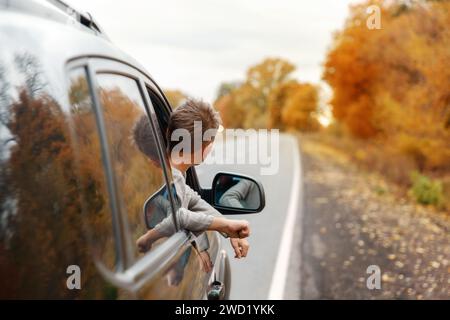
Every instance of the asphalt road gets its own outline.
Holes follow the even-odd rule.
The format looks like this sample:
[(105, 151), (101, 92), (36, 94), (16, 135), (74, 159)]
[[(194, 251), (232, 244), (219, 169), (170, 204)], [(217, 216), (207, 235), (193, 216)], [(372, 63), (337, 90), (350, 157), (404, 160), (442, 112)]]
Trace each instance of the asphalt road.
[[(283, 285), (287, 280), (289, 284), (296, 273), (287, 277), (288, 269), (296, 271), (300, 262), (299, 251), (295, 250), (296, 257), (290, 257), (292, 236), (291, 232), (300, 228), (294, 228), (293, 223), (300, 223), (298, 203), (301, 198), (300, 177), (300, 162), (298, 158), (298, 141), (290, 135), (280, 134), (279, 147), (279, 163), (278, 170), (272, 175), (261, 175), (261, 167), (267, 167), (267, 165), (255, 164), (203, 164), (196, 168), (202, 187), (210, 188), (214, 175), (220, 171), (239, 173), (251, 176), (261, 181), (265, 189), (266, 201), (266, 207), (261, 213), (246, 215), (233, 215), (232, 217), (238, 219), (245, 219), (250, 222), (251, 234), (249, 238), (250, 250), (247, 258), (238, 260), (234, 258), (233, 250), (229, 244), (224, 245), (229, 254), (232, 271), (231, 299), (242, 299), (297, 298), (296, 294), (299, 290), (298, 278), (294, 280), (295, 286)], [(245, 155), (258, 154), (258, 144), (253, 141), (245, 146)], [(215, 149), (221, 149), (224, 142), (219, 137), (216, 141)], [(276, 161), (274, 153), (271, 161)], [(300, 235), (296, 232), (295, 236), (299, 239)]]
[[(251, 223), (250, 251), (247, 259), (235, 260), (231, 245), (225, 245), (231, 259), (232, 273), (231, 299), (448, 299), (450, 295), (450, 261), (450, 220), (425, 207), (419, 207), (406, 198), (398, 199), (394, 191), (379, 193), (381, 180), (340, 157), (315, 142), (304, 137), (300, 141), (301, 151), (299, 155), (299, 139), (292, 136), (281, 134), (278, 153), (280, 166), (274, 175), (261, 175), (261, 165), (238, 164), (202, 165), (197, 169), (202, 187), (210, 188), (213, 177), (219, 171), (242, 173), (259, 179), (265, 187), (266, 207), (261, 213), (252, 215), (237, 215), (232, 217), (246, 219)], [(380, 270), (381, 288), (370, 289), (367, 284), (369, 266), (375, 266)], [(239, 154), (243, 156), (258, 153), (258, 144), (253, 141)], [(219, 149), (224, 144), (219, 138), (216, 145)], [(385, 190), (394, 190), (395, 186), (385, 185)]]

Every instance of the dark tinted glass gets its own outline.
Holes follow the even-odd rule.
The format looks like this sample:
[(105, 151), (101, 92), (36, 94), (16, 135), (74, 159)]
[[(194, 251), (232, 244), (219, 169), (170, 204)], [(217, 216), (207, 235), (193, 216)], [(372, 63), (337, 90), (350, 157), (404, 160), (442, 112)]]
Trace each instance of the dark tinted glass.
[[(102, 106), (104, 122), (109, 145), (110, 157), (112, 162), (121, 212), (128, 217), (128, 224), (131, 238), (131, 242), (135, 257), (139, 256), (136, 240), (148, 231), (144, 216), (144, 204), (147, 199), (162, 189), (166, 190), (164, 175), (156, 137), (151, 130), (145, 134), (137, 134), (141, 137), (136, 140), (135, 129), (139, 121), (144, 120), (150, 129), (151, 127), (146, 112), (142, 96), (137, 83), (134, 79), (119, 74), (97, 74), (97, 82), (99, 86), (99, 95)], [(148, 207), (150, 212), (146, 212), (155, 225), (168, 216), (171, 220), (172, 211), (169, 198), (163, 194), (160, 198), (162, 205)], [(158, 243), (163, 242), (162, 238)]]
[[(0, 65), (0, 298), (116, 298), (116, 290), (104, 282), (94, 265), (84, 226), (93, 223), (102, 224), (99, 212), (106, 212), (107, 201), (101, 188), (102, 182), (93, 172), (102, 168), (84, 168), (85, 184), (79, 184), (79, 167), (73, 142), (72, 123), (89, 103), (88, 92), (84, 82), (80, 80), (77, 85), (79, 89), (70, 92), (71, 96), (84, 95), (77, 107), (72, 108), (54, 98), (51, 92), (57, 92), (52, 80), (63, 74), (49, 74), (55, 70), (45, 68), (38, 57), (27, 51), (14, 54), (4, 50)], [(82, 193), (92, 193), (92, 203), (89, 208), (96, 207), (89, 218), (85, 214)], [(76, 279), (70, 281), (70, 276), (76, 273), (80, 271), (79, 283)], [(8, 47), (9, 38), (2, 34), (2, 44)], [(58, 85), (65, 84), (62, 77)], [(105, 232), (112, 227), (105, 225)], [(81, 72), (76, 78), (83, 78)]]

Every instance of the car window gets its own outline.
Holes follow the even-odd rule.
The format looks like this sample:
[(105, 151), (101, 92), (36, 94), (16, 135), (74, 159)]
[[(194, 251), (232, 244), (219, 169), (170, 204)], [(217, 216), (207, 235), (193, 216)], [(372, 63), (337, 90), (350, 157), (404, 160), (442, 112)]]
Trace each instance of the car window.
[[(131, 246), (135, 257), (139, 257), (139, 253), (135, 242), (147, 231), (147, 227), (153, 227), (165, 218), (172, 218), (172, 206), (166, 186), (160, 151), (154, 131), (143, 130), (144, 127), (151, 128), (141, 93), (137, 81), (133, 78), (118, 74), (100, 73), (96, 77), (98, 88), (98, 94), (102, 108), (105, 129), (108, 142), (111, 162), (113, 168), (120, 209), (123, 215), (127, 215)], [(145, 214), (147, 222), (144, 218), (144, 205), (147, 199), (157, 196), (157, 205), (147, 206)], [(153, 244), (152, 248), (165, 240), (161, 238), (157, 243)]]
[(164, 138), (164, 142), (166, 143), (165, 138), (166, 140), (166, 136), (165, 133), (167, 129), (169, 119), (170, 115), (167, 111), (165, 107), (165, 105), (159, 96), (151, 89), (150, 90), (147, 86), (147, 90), (150, 98), (157, 117), (158, 123), (162, 131)]
[(85, 68), (80, 67), (70, 71), (69, 78), (70, 82), (69, 87), (69, 92), (71, 123), (75, 139), (74, 139), (77, 151), (76, 153), (79, 173), (78, 178), (81, 187), (86, 220), (85, 224), (88, 230), (91, 243), (95, 256), (99, 258), (110, 270), (115, 270), (117, 266), (117, 258), (115, 250), (113, 225), (110, 204), (110, 199), (107, 186), (107, 181), (103, 165), (103, 161), (101, 153), (101, 142), (99, 136), (95, 113), (92, 104)]
[[(116, 289), (104, 281), (95, 267), (86, 234), (85, 225), (96, 224), (97, 235), (111, 241), (111, 227), (107, 217), (107, 193), (101, 192), (104, 182), (98, 172), (102, 165), (91, 166), (89, 162), (78, 162), (72, 123), (85, 119), (85, 111), (91, 107), (83, 70), (73, 73), (71, 95), (79, 103), (71, 108), (65, 95), (52, 96), (55, 86), (50, 77), (51, 70), (43, 68), (40, 59), (28, 50), (14, 56), (16, 62), (5, 69), (0, 61), (0, 298), (41, 299), (106, 298), (113, 299), (118, 296)], [(103, 253), (109, 265), (114, 266), (115, 260), (113, 244), (104, 242)], [(79, 289), (69, 290), (68, 277), (75, 273), (80, 274)], [(85, 205), (79, 193), (90, 194), (91, 215), (86, 215)], [(79, 183), (81, 165), (83, 174), (85, 183)], [(84, 149), (94, 159), (96, 154)], [(86, 129), (90, 122), (86, 121)]]

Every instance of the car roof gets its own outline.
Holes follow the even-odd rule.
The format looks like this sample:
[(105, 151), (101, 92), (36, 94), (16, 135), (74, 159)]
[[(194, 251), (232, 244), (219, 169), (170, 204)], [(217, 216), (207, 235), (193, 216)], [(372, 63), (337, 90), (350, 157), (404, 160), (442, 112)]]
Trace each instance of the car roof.
[(96, 34), (107, 38), (104, 32), (93, 18), (90, 13), (80, 11), (61, 0), (0, 0), (0, 8), (14, 10), (42, 17), (51, 20), (64, 23), (69, 19), (71, 19), (91, 30)]
[(49, 60), (54, 64), (64, 65), (70, 60), (80, 57), (104, 57), (118, 60), (134, 67), (152, 79), (143, 66), (134, 59), (112, 43), (100, 27), (88, 13), (82, 13), (60, 0), (0, 0), (0, 41), (3, 47), (16, 52), (29, 51), (31, 46), (33, 51), (41, 61)]

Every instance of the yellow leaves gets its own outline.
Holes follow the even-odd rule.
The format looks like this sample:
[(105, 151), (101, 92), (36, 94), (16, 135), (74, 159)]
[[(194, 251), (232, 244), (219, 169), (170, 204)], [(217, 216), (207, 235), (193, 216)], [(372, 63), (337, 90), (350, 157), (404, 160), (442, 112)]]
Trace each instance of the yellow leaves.
[(284, 124), (288, 129), (291, 128), (306, 131), (318, 129), (318, 123), (314, 113), (317, 111), (318, 97), (317, 88), (310, 84), (299, 84), (288, 98), (282, 113), (282, 120)]
[(285, 81), (287, 77), (291, 72), (295, 70), (295, 66), (285, 60), (278, 58), (270, 58), (265, 60), (261, 63), (251, 67), (247, 72), (247, 83), (248, 83), (257, 90), (263, 91), (263, 94), (268, 95), (270, 90), (274, 88), (278, 83)]
[(299, 83), (295, 81), (291, 81), (280, 85), (274, 89), (269, 97), (269, 128), (290, 129), (301, 130), (305, 131), (317, 129), (319, 125), (316, 116), (318, 105), (318, 91), (316, 87), (307, 83)]
[(304, 130), (316, 130), (319, 126), (316, 116), (318, 105), (318, 91), (316, 87), (310, 84), (289, 80), (289, 75), (295, 68), (293, 64), (278, 58), (269, 58), (258, 64), (249, 68), (245, 82), (241, 84), (231, 83), (225, 83), (220, 87), (215, 106), (221, 114), (224, 126), (238, 128), (270, 128)]
[(223, 84), (219, 91), (219, 95), (215, 103), (215, 107), (219, 110), (225, 127), (244, 128), (266, 128), (268, 121), (269, 97), (278, 85), (287, 82), (289, 75), (296, 68), (290, 62), (277, 58), (269, 58), (256, 65), (249, 68), (246, 80), (241, 84)]
[(244, 106), (237, 101), (239, 93), (234, 91), (220, 98), (215, 102), (215, 107), (221, 115), (223, 126), (229, 128), (243, 128), (246, 115), (245, 111)]
[(351, 8), (350, 16), (343, 30), (336, 34), (334, 43), (326, 59), (323, 76), (333, 89), (332, 109), (335, 119), (346, 126), (355, 137), (368, 138), (378, 136), (389, 148), (409, 157), (414, 160), (419, 169), (429, 170), (449, 168), (450, 158), (450, 108), (450, 68), (450, 34), (447, 27), (450, 20), (450, 1), (428, 2), (426, 5), (416, 2), (404, 7), (393, 2), (382, 4), (382, 30), (368, 30), (360, 20), (364, 18), (364, 8), (375, 2), (367, 1)]
[(164, 90), (164, 93), (172, 108), (175, 108), (179, 106), (187, 97), (188, 96), (181, 91), (179, 90)]

